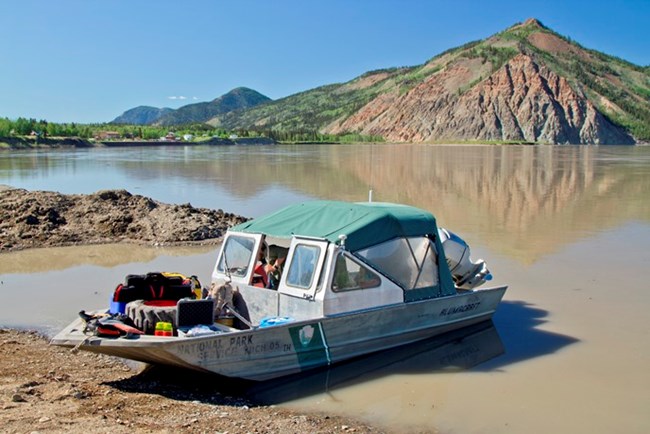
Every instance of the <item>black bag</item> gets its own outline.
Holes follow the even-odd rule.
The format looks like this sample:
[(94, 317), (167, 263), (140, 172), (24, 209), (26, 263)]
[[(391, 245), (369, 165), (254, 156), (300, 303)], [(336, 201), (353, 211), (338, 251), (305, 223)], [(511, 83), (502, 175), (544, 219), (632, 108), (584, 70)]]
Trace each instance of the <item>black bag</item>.
[(191, 279), (184, 279), (179, 276), (165, 276), (164, 274), (156, 272), (152, 272), (145, 275), (127, 275), (124, 284), (118, 284), (113, 295), (113, 301), (116, 302), (126, 303), (137, 300), (172, 300), (176, 301), (185, 298), (195, 298), (194, 288)]

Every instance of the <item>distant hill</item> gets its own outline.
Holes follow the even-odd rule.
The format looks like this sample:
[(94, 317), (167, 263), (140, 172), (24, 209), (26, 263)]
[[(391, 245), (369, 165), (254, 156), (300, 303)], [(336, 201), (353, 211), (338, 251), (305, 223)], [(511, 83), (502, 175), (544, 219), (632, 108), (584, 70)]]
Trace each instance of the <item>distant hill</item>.
[(159, 108), (148, 106), (138, 106), (138, 107), (125, 111), (123, 114), (114, 119), (111, 123), (116, 124), (124, 124), (145, 125), (152, 124), (166, 114), (174, 110), (170, 108)]
[(127, 111), (112, 121), (112, 123), (150, 125), (149, 124), (168, 126), (197, 123), (203, 123), (214, 117), (231, 111), (250, 108), (271, 100), (271, 99), (249, 88), (239, 87), (209, 102), (203, 102), (186, 105), (174, 110), (166, 108), (160, 109), (142, 106)]
[(388, 141), (404, 142), (505, 141), (563, 144), (626, 144), (650, 140), (650, 72), (648, 67), (642, 67), (582, 46), (552, 31), (535, 19), (528, 19), (484, 40), (472, 42), (440, 54), (419, 66), (383, 69), (366, 73), (346, 83), (327, 85), (248, 109), (218, 114), (207, 122), (230, 130), (237, 128), (280, 131), (317, 131), (323, 133), (356, 133), (383, 137)]

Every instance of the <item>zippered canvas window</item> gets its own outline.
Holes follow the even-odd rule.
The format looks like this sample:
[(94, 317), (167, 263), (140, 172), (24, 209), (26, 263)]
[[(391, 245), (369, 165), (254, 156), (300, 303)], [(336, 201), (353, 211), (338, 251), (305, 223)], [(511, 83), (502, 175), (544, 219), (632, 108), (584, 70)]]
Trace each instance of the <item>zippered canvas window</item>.
[(371, 264), (381, 270), (403, 288), (407, 290), (433, 287), (438, 285), (439, 281), (438, 268), (436, 261), (435, 245), (426, 237), (412, 237), (408, 238), (398, 238), (356, 252)]

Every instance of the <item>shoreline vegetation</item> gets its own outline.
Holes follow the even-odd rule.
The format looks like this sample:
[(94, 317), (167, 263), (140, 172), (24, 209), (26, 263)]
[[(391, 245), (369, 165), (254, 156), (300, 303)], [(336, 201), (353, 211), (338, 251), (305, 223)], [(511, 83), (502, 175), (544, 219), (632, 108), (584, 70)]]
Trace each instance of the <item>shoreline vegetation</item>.
[(203, 145), (261, 145), (284, 144), (343, 144), (384, 142), (383, 138), (378, 136), (367, 136), (355, 133), (323, 134), (316, 131), (278, 131), (266, 129), (256, 130), (241, 129), (227, 130), (200, 123), (168, 126), (119, 124), (96, 124), (54, 123), (42, 120), (19, 118), (15, 120), (0, 117), (0, 150), (44, 149), (68, 147), (84, 148), (130, 146), (180, 146)]

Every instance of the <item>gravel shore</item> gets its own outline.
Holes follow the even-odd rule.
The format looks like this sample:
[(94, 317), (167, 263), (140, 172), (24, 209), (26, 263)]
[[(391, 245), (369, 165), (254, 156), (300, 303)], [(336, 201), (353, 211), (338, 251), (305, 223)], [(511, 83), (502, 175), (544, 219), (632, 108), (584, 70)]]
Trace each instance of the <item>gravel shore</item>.
[(232, 397), (215, 391), (216, 377), (184, 375), (178, 378), (163, 369), (135, 371), (118, 359), (83, 351), (75, 352), (65, 348), (50, 346), (45, 338), (33, 332), (0, 329), (0, 355), (3, 365), (0, 375), (0, 432), (5, 433), (159, 433), (379, 433), (384, 431), (359, 422), (322, 414), (306, 414), (285, 410), (275, 406), (257, 406), (242, 398)]
[(0, 251), (22, 250), (26, 248), (125, 242), (153, 245), (173, 245), (197, 243), (218, 243), (229, 227), (247, 220), (246, 218), (219, 210), (194, 207), (190, 204), (177, 205), (167, 204), (123, 190), (106, 190), (86, 195), (77, 194), (67, 195), (55, 192), (41, 191), (29, 191), (22, 189), (0, 188)]

